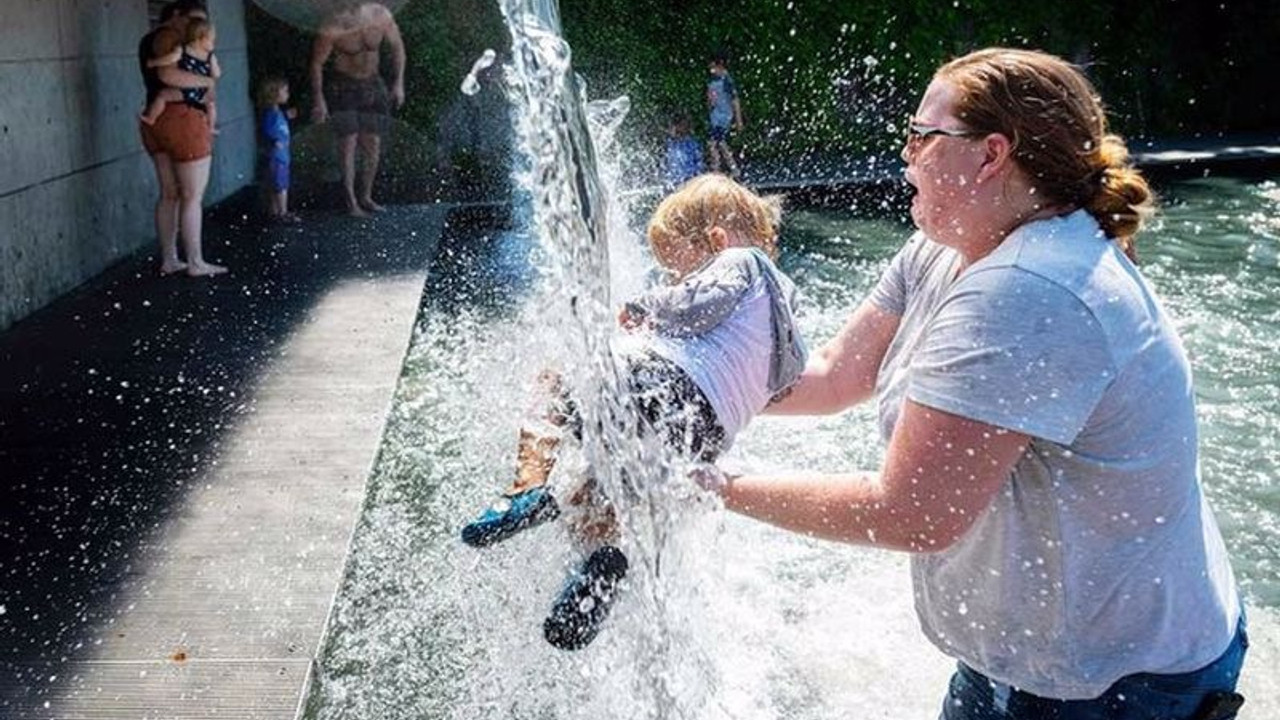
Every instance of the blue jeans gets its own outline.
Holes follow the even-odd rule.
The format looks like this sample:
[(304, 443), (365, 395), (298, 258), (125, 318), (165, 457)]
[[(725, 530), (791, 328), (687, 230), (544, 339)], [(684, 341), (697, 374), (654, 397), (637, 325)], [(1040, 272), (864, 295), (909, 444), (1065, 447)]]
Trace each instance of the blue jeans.
[(1039, 697), (993, 680), (960, 662), (952, 678), (941, 716), (942, 720), (1228, 720), (1236, 716), (1228, 701), (1214, 705), (1214, 693), (1230, 693), (1234, 691), (1248, 646), (1245, 622), (1242, 615), (1235, 638), (1225, 652), (1213, 662), (1199, 670), (1176, 674), (1138, 673), (1121, 678), (1099, 697), (1088, 700), (1058, 700)]

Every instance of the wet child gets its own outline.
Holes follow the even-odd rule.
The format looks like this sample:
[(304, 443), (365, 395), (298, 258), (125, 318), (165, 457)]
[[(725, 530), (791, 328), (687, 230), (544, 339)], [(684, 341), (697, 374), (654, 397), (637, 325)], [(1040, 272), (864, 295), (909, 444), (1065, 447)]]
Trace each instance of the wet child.
[(285, 79), (272, 76), (261, 83), (258, 90), (257, 98), (260, 115), (259, 132), (260, 175), (267, 198), (267, 217), (274, 222), (294, 224), (300, 222), (300, 217), (288, 211), (288, 194), (291, 162), (290, 149), (291, 134), (289, 120), (295, 112), (285, 107), (290, 98), (290, 87)]
[(674, 189), (688, 180), (704, 171), (703, 152), (701, 145), (691, 134), (691, 122), (687, 113), (679, 113), (672, 117), (667, 130), (667, 137), (665, 147), (665, 186), (669, 189)]
[[(151, 68), (173, 65), (185, 71), (216, 79), (221, 78), (221, 69), (213, 51), (216, 40), (216, 30), (210, 21), (202, 19), (192, 19), (187, 26), (183, 45), (166, 55), (149, 59), (146, 64)], [(166, 105), (172, 102), (186, 102), (206, 113), (210, 130), (216, 133), (216, 111), (215, 94), (212, 88), (182, 88), (168, 87), (159, 91), (139, 117), (144, 123), (153, 124), (163, 112)]]
[(715, 52), (710, 59), (706, 94), (709, 116), (708, 150), (711, 172), (720, 172), (722, 164), (734, 180), (740, 177), (740, 171), (728, 142), (731, 128), (739, 131), (743, 128), (742, 114), (737, 89), (728, 71), (728, 58), (725, 52)]
[[(625, 304), (618, 319), (624, 331), (610, 344), (626, 401), (640, 422), (640, 434), (661, 439), (679, 461), (710, 462), (730, 446), (737, 433), (773, 399), (788, 391), (804, 367), (806, 351), (794, 323), (795, 289), (773, 263), (781, 207), (777, 201), (760, 197), (725, 176), (708, 174), (695, 177), (661, 202), (648, 225), (647, 234), (655, 259), (671, 278), (670, 284), (652, 290)], [(580, 649), (596, 636), (613, 603), (617, 584), (626, 574), (629, 562), (617, 546), (620, 536), (611, 504), (616, 498), (605, 498), (588, 471), (586, 480), (561, 495), (580, 519), (569, 528), (590, 552), (565, 585), (544, 623), (544, 636), (561, 649)], [(461, 530), (464, 543), (481, 548), (560, 516), (560, 504), (547, 486), (564, 429), (580, 431), (581, 422), (554, 375), (543, 375), (543, 384), (553, 398), (542, 427), (521, 429), (515, 479), (493, 506)]]

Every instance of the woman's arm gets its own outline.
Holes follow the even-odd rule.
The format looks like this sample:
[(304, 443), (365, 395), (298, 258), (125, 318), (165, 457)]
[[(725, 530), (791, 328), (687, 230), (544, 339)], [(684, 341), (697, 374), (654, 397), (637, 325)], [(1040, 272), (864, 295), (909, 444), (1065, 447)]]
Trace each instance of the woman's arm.
[[(156, 68), (157, 76), (162, 83), (170, 87), (183, 88), (211, 88), (217, 83), (212, 78), (178, 69), (176, 64), (163, 65)], [(179, 35), (170, 28), (157, 33), (152, 43), (151, 58), (163, 58), (171, 55), (177, 51), (180, 57), (182, 45)]]
[(217, 81), (210, 77), (181, 70), (172, 65), (157, 67), (157, 75), (163, 84), (171, 87), (184, 88), (211, 88), (215, 86)]
[(726, 480), (718, 489), (728, 509), (796, 532), (831, 540), (915, 552), (943, 551), (963, 536), (989, 505), (1029, 443), (1028, 436), (938, 410), (907, 400), (897, 425), (881, 472), (772, 476), (744, 475)]
[(833, 414), (844, 410), (868, 398), (873, 394), (880, 365), (898, 329), (900, 317), (885, 311), (868, 301), (863, 301), (836, 336), (810, 357), (808, 364), (799, 380), (784, 397), (766, 407), (764, 413), (782, 415)]

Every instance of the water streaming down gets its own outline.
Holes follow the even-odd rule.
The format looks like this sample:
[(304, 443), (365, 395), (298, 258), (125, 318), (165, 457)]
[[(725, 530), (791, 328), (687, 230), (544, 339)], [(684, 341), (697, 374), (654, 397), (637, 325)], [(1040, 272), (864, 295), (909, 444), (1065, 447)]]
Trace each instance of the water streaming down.
[[(597, 642), (579, 653), (559, 652), (542, 641), (541, 622), (577, 554), (567, 533), (554, 523), (482, 552), (461, 545), (456, 532), (511, 475), (518, 427), (527, 413), (535, 373), (545, 365), (565, 369), (593, 413), (610, 397), (611, 370), (599, 352), (612, 322), (610, 301), (640, 288), (648, 262), (636, 231), (627, 227), (628, 208), (610, 204), (603, 191), (617, 176), (617, 153), (604, 151), (626, 102), (587, 104), (558, 30), (554, 3), (505, 3), (514, 40), (507, 81), (517, 102), (516, 127), (525, 151), (516, 172), (527, 195), (524, 222), (516, 231), (485, 230), (445, 243), (424, 305), (334, 615), (310, 710), (317, 718), (934, 718), (952, 664), (924, 641), (915, 623), (905, 556), (807, 540), (726, 514), (678, 482), (624, 516), (634, 568), (625, 593)], [(1145, 269), (1178, 319), (1194, 361), (1205, 429), (1205, 477), (1249, 600), (1254, 644), (1246, 671), (1246, 719), (1280, 717), (1280, 683), (1266, 669), (1278, 666), (1280, 498), (1275, 497), (1275, 447), (1280, 413), (1273, 348), (1280, 339), (1279, 203), (1273, 186), (1223, 181), (1176, 185), (1169, 209), (1144, 248)], [(797, 209), (784, 232), (782, 264), (804, 292), (803, 331), (815, 343), (832, 336), (910, 230), (900, 222)], [(760, 418), (739, 440), (728, 462), (760, 469), (784, 465), (818, 470), (876, 466), (882, 456), (870, 407), (835, 418)], [(582, 458), (567, 458), (562, 474), (578, 472), (589, 459), (607, 469), (636, 459), (604, 460), (600, 439), (589, 437)]]

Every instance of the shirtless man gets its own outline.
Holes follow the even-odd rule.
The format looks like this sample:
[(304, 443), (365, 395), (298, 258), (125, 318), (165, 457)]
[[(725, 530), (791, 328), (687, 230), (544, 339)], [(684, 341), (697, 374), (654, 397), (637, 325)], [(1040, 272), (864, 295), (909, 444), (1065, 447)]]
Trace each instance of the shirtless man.
[[(382, 137), (389, 128), (391, 107), (399, 108), (404, 102), (405, 47), (398, 27), (391, 12), (380, 3), (355, 0), (339, 0), (337, 9), (321, 24), (311, 55), (310, 76), (314, 100), (313, 120), (318, 123), (330, 122), (337, 137), (343, 186), (348, 212), (357, 218), (384, 209), (372, 198), (372, 187), (377, 173)], [(390, 44), (394, 74), (390, 92), (379, 73), (380, 50), (384, 42)], [(357, 146), (360, 150), (361, 164), (358, 191), (355, 180)], [(333, 62), (327, 85), (324, 81), (324, 67), (332, 56)]]

